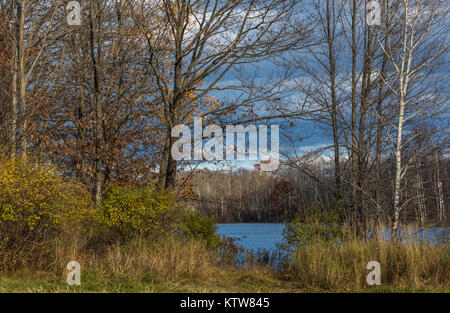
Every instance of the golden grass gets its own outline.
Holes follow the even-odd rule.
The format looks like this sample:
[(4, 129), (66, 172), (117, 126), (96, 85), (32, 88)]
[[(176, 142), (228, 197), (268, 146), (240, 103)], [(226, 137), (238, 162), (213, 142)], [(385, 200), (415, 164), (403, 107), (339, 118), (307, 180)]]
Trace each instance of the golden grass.
[[(366, 241), (354, 238), (348, 238), (342, 242), (318, 241), (299, 247), (291, 258), (288, 269), (282, 272), (275, 272), (265, 267), (254, 265), (247, 268), (220, 265), (218, 254), (206, 248), (205, 244), (197, 241), (185, 241), (170, 236), (157, 240), (139, 239), (129, 243), (87, 248), (88, 244), (79, 238), (56, 241), (52, 253), (52, 262), (44, 267), (40, 264), (0, 275), (0, 291), (34, 291), (63, 292), (77, 291), (88, 292), (270, 292), (349, 291), (439, 291), (450, 292), (450, 244), (434, 245), (420, 242), (404, 243), (396, 243), (381, 239)], [(82, 287), (68, 287), (65, 282), (67, 262), (77, 260), (82, 266)], [(366, 284), (366, 277), (368, 273), (366, 266), (369, 261), (378, 261), (381, 265), (381, 287), (371, 287)]]
[(370, 287), (366, 283), (366, 277), (369, 271), (365, 268), (369, 261), (378, 261), (381, 266), (381, 284), (403, 288), (420, 288), (424, 287), (449, 289), (450, 277), (450, 244), (434, 245), (423, 243), (396, 243), (383, 240), (376, 240), (365, 242), (355, 239), (338, 242), (325, 242), (317, 241), (305, 246), (301, 246), (297, 249), (291, 262), (291, 270), (293, 277), (305, 287), (329, 290), (342, 288), (357, 289)]

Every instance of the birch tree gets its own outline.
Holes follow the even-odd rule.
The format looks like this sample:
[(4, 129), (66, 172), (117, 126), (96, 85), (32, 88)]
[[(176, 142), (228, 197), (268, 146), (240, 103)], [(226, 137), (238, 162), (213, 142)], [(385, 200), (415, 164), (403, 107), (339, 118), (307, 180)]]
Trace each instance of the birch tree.
[(47, 58), (50, 47), (58, 39), (55, 18), (58, 9), (63, 2), (59, 1), (13, 0), (2, 1), (2, 7), (8, 10), (11, 26), (5, 29), (13, 48), (12, 55), (10, 89), (11, 93), (10, 118), (10, 144), (11, 155), (15, 155), (16, 149), (20, 150), (22, 157), (26, 156), (32, 132), (30, 128), (30, 117), (39, 110), (39, 100), (45, 93), (47, 86), (53, 82), (54, 76), (50, 72), (56, 65), (53, 58)]
[[(403, 139), (405, 127), (410, 120), (421, 115), (435, 105), (441, 104), (436, 96), (436, 84), (439, 84), (439, 75), (433, 71), (442, 60), (440, 57), (446, 53), (448, 48), (446, 23), (449, 6), (443, 1), (402, 0), (389, 7), (389, 11), (384, 12), (385, 18), (395, 22), (390, 24), (398, 25), (397, 29), (384, 29), (384, 33), (397, 34), (394, 36), (390, 36), (387, 42), (377, 41), (392, 65), (396, 76), (396, 85), (388, 85), (397, 98), (397, 113), (394, 133), (392, 137), (395, 160), (392, 218), (392, 239), (397, 240), (401, 212), (408, 200), (402, 199), (402, 181), (412, 161), (403, 159), (402, 151), (406, 143)], [(402, 44), (396, 47), (397, 41)]]

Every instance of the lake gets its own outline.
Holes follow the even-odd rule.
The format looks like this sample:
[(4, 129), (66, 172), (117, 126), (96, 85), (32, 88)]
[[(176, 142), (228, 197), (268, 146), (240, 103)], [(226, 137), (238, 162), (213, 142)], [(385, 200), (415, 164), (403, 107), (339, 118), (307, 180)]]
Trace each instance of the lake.
[(217, 233), (237, 240), (237, 243), (247, 249), (254, 249), (255, 251), (259, 249), (271, 250), (276, 248), (276, 243), (282, 242), (282, 231), (284, 227), (284, 224), (270, 223), (239, 223), (235, 224), (217, 224), (218, 228)]
[[(237, 243), (247, 249), (253, 249), (256, 251), (260, 249), (271, 250), (276, 249), (276, 243), (282, 242), (282, 231), (284, 227), (284, 224), (270, 223), (238, 223), (234, 224), (217, 224), (218, 228), (217, 233), (238, 240)], [(439, 227), (416, 232), (413, 237), (419, 239), (426, 239), (427, 241), (437, 243), (440, 236), (444, 233), (448, 233), (450, 228), (439, 228)], [(387, 228), (385, 235), (386, 240), (390, 238), (390, 230)], [(448, 242), (448, 237), (444, 240)]]

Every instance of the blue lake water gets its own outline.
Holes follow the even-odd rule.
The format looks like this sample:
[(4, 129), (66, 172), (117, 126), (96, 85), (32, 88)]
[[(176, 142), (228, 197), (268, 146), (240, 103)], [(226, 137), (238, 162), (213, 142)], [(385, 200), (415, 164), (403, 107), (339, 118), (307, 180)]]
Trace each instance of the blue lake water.
[(276, 243), (282, 242), (282, 231), (284, 227), (284, 224), (270, 223), (242, 223), (238, 224), (217, 224), (218, 227), (217, 234), (222, 235), (238, 240), (237, 243), (247, 249), (252, 249), (256, 250), (261, 249), (271, 250), (276, 248)]
[[(217, 224), (218, 228), (217, 233), (238, 240), (237, 243), (247, 249), (253, 249), (256, 251), (259, 249), (271, 250), (276, 249), (276, 243), (282, 242), (282, 231), (284, 227), (284, 224), (269, 223), (261, 223), (257, 224), (247, 223), (239, 223), (237, 224)], [(425, 239), (426, 241), (437, 243), (439, 237), (442, 237), (443, 232), (449, 234), (449, 228), (434, 228), (432, 229), (428, 229), (424, 231), (418, 231), (413, 234), (412, 238), (421, 240)], [(387, 229), (385, 233), (385, 238), (390, 240), (390, 230)], [(445, 241), (443, 242), (448, 242), (448, 234)], [(438, 242), (442, 244), (442, 238)], [(404, 239), (404, 243), (408, 241), (408, 239)]]

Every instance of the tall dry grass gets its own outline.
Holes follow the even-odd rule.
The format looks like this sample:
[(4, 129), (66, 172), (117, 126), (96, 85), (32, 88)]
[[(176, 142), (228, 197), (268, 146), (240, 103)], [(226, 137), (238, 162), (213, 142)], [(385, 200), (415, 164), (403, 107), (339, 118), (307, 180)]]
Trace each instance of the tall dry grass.
[(289, 260), (288, 266), (282, 266), (282, 272), (274, 272), (267, 266), (261, 265), (257, 262), (248, 262), (243, 268), (241, 263), (225, 264), (220, 263), (220, 254), (207, 248), (206, 244), (195, 240), (182, 240), (178, 237), (166, 236), (155, 239), (137, 239), (126, 243), (89, 245), (89, 237), (76, 236), (55, 241), (51, 249), (52, 257), (43, 259), (52, 261), (44, 266), (40, 263), (30, 264), (28, 269), (31, 275), (38, 270), (50, 275), (59, 281), (66, 276), (65, 269), (68, 262), (74, 260), (80, 262), (82, 269), (83, 281), (94, 283), (101, 286), (123, 279), (139, 282), (163, 282), (177, 285), (182, 282), (201, 285), (222, 286), (221, 288), (235, 288), (241, 284), (259, 290), (268, 283), (282, 283), (297, 288), (325, 290), (359, 290), (367, 288), (366, 277), (369, 271), (365, 268), (369, 261), (378, 261), (381, 265), (381, 284), (388, 287), (416, 289), (420, 288), (446, 290), (450, 290), (450, 244), (433, 245), (425, 242), (413, 241), (406, 243), (388, 241), (380, 237), (364, 241), (359, 238), (347, 237), (338, 241), (328, 241), (318, 240), (299, 246)]
[(412, 241), (406, 243), (389, 241), (382, 238), (365, 241), (355, 238), (349, 238), (341, 241), (323, 241), (319, 240), (298, 247), (293, 255), (290, 266), (290, 270), (295, 280), (305, 287), (319, 288), (328, 290), (337, 289), (354, 289), (367, 288), (366, 277), (369, 272), (366, 268), (367, 262), (376, 261), (381, 264), (381, 285), (393, 286), (399, 288), (450, 288), (450, 244), (434, 245), (426, 242)]
[(54, 262), (51, 267), (52, 271), (56, 273), (64, 272), (68, 261), (75, 260), (81, 264), (83, 271), (95, 272), (106, 279), (113, 277), (124, 277), (135, 280), (140, 281), (150, 276), (165, 281), (175, 281), (185, 279), (196, 281), (202, 280), (212, 275), (216, 260), (213, 253), (207, 249), (205, 243), (192, 240), (184, 241), (168, 236), (154, 241), (147, 239), (137, 239), (125, 244), (117, 244), (94, 250), (86, 249), (77, 241), (68, 242), (62, 241), (55, 245), (54, 254)]

